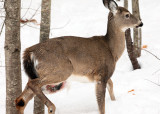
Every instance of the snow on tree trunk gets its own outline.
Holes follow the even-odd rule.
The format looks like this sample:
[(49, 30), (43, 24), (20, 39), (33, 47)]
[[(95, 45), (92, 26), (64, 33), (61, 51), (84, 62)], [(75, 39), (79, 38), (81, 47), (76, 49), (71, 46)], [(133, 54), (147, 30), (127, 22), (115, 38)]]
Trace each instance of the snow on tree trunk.
[[(42, 0), (41, 17), (40, 33), (40, 42), (43, 42), (47, 40), (48, 38), (49, 40), (50, 28), (50, 20), (51, 4), (51, 0)], [(34, 100), (34, 114), (44, 114), (44, 105), (38, 97), (35, 97)]]
[[(134, 28), (134, 35), (133, 33), (134, 41), (134, 49), (136, 56), (136, 57), (140, 57), (141, 55), (141, 42), (142, 38), (141, 33), (141, 28), (136, 29), (138, 28)], [(132, 0), (132, 12), (135, 17), (139, 19), (140, 19), (139, 3), (139, 0)]]
[(5, 57), (6, 81), (6, 114), (18, 114), (18, 112), (15, 106), (15, 99), (19, 96), (22, 91), (21, 82), (21, 65), (20, 54), (21, 50), (20, 33), (20, 7), (21, 1), (19, 0), (5, 0), (5, 9), (6, 13), (5, 24)]

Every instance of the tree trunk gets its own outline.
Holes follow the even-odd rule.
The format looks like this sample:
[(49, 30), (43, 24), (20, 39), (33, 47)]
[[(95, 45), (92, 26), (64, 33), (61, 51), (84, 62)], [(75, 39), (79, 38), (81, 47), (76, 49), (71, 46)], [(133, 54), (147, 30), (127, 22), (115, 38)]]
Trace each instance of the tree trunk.
[(140, 66), (137, 60), (136, 56), (134, 52), (133, 44), (131, 36), (130, 29), (127, 29), (125, 33), (126, 43), (127, 47), (128, 55), (130, 59), (134, 70), (136, 69), (140, 69)]
[(49, 40), (50, 28), (50, 19), (51, 5), (51, 0), (42, 0), (42, 5), (41, 14), (41, 18), (40, 33), (40, 42), (43, 42), (47, 40), (48, 38)]
[(127, 10), (128, 8), (128, 0), (124, 0), (124, 6)]
[(18, 114), (18, 111), (16, 110), (15, 103), (15, 99), (19, 96), (22, 91), (21, 82), (21, 65), (20, 54), (21, 50), (20, 35), (20, 8), (21, 0), (5, 0), (5, 9), (6, 13), (5, 26), (5, 57), (6, 81), (6, 114)]
[[(126, 43), (128, 55), (130, 59), (134, 70), (136, 69), (140, 69), (140, 66), (134, 52), (133, 43), (132, 41), (130, 29), (127, 29), (125, 33)], [(127, 10), (128, 8), (128, 0), (124, 0), (124, 6)]]
[(34, 97), (34, 114), (44, 114), (44, 105), (38, 97), (36, 97), (38, 96)]
[[(142, 38), (141, 33), (141, 28), (136, 29), (138, 28), (134, 28), (134, 35), (133, 33), (134, 41), (134, 49), (136, 56), (136, 57), (140, 57), (141, 55), (141, 42)], [(132, 12), (135, 17), (139, 19), (140, 19), (139, 3), (139, 0), (132, 0)]]
[[(41, 20), (40, 31), (40, 42), (44, 42), (45, 41), (48, 39), (49, 39), (50, 29), (50, 20), (51, 4), (51, 0), (42, 0), (41, 16)], [(35, 96), (34, 103), (34, 114), (44, 114), (44, 105), (37, 96), (36, 98)]]

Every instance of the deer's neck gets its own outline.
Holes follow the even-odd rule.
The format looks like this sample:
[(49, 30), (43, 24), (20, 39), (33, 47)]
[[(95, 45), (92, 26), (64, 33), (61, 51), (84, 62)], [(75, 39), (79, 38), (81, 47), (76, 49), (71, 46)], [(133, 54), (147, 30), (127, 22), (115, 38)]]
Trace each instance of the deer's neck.
[(120, 27), (117, 26), (113, 23), (110, 24), (108, 24), (108, 27), (106, 37), (107, 38), (109, 47), (113, 57), (116, 62), (121, 56), (125, 48), (125, 32), (118, 28)]

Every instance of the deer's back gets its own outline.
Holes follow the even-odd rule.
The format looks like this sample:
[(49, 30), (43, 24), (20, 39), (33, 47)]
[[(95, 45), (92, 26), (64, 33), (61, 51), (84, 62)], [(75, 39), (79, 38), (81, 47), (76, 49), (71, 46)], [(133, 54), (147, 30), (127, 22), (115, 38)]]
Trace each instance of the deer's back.
[(47, 41), (46, 42), (37, 44), (31, 47), (26, 50), (28, 52), (32, 52), (37, 60), (40, 62), (42, 61), (48, 65), (49, 64), (53, 65), (52, 66), (52, 67), (61, 66), (63, 67), (64, 62), (65, 64), (64, 60), (69, 60), (73, 66), (73, 73), (79, 75), (87, 75), (92, 77), (94, 75), (98, 75), (101, 70), (106, 68), (106, 70), (108, 70), (112, 73), (114, 70), (115, 64), (109, 49), (107, 41), (103, 36), (97, 36), (90, 38), (70, 37), (72, 36), (68, 37), (70, 36), (66, 37), (54, 38)]

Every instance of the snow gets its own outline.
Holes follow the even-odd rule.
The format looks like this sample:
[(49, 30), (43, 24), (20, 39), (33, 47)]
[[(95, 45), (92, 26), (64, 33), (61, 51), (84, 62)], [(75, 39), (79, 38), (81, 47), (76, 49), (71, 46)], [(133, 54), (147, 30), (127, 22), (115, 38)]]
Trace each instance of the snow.
[[(127, 54), (126, 49), (124, 53), (118, 62), (114, 73), (112, 78), (114, 85), (114, 90), (116, 101), (111, 101), (108, 92), (106, 92), (106, 114), (160, 114), (160, 86), (155, 84), (160, 84), (160, 61), (150, 54), (142, 50), (142, 56), (138, 59), (141, 65), (142, 69), (138, 70), (132, 71), (132, 67)], [(104, 35), (106, 32), (107, 18), (108, 10), (103, 6), (102, 1), (98, 0), (53, 0), (52, 3), (52, 17), (51, 32), (50, 37), (64, 36), (68, 35), (72, 35), (85, 37), (89, 37), (95, 35)], [(96, 102), (95, 89), (95, 85), (92, 83), (82, 83), (72, 82), (69, 91), (65, 89), (57, 93), (46, 96), (57, 106), (56, 114), (98, 114), (98, 107)], [(159, 18), (160, 6), (159, 8), (160, 0), (155, 0), (151, 4), (150, 0), (140, 0), (140, 5), (141, 17), (144, 24), (143, 31), (143, 44), (148, 46), (147, 50), (151, 51), (153, 53), (160, 58), (160, 41), (159, 37), (160, 25)], [(0, 85), (2, 88), (0, 91), (0, 113), (5, 114), (5, 99), (6, 95), (5, 82), (5, 71), (4, 50), (4, 40), (5, 38), (3, 29), (3, 33), (0, 39)], [(23, 26), (21, 29), (22, 53), (26, 47), (28, 47), (39, 42), (39, 26), (30, 23), (29, 25), (35, 27)], [(30, 6), (30, 1), (26, 0), (22, 0), (22, 15), (23, 19), (30, 19), (35, 11), (31, 10), (24, 16), (26, 11), (29, 6), (33, 9), (37, 9), (41, 4), (39, 0), (34, 0)], [(25, 114), (32, 114), (33, 106), (33, 100), (31, 100), (27, 106), (25, 110)], [(27, 78), (22, 69), (23, 89), (27, 82)], [(33, 18), (37, 20), (40, 24), (40, 12), (39, 10)], [(120, 5), (123, 5), (122, 1), (117, 3)], [(46, 114), (47, 114), (47, 107), (46, 109)]]

